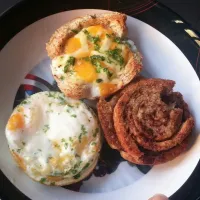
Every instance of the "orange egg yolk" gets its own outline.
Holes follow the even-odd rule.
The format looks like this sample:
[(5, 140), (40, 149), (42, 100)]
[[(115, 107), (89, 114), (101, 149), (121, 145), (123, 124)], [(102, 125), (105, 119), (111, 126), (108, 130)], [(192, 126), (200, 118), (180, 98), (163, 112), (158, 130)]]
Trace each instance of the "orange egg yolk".
[(97, 79), (97, 75), (95, 67), (89, 62), (82, 60), (80, 60), (75, 64), (74, 69), (78, 76), (83, 80), (87, 82), (92, 82)]
[(79, 38), (73, 37), (71, 38), (67, 41), (67, 42), (65, 46), (65, 52), (68, 54), (73, 53), (79, 49), (81, 48), (81, 43)]
[(113, 33), (111, 29), (106, 29), (102, 26), (101, 25), (97, 25), (95, 26), (91, 26), (87, 28), (88, 32), (93, 36), (99, 36), (101, 41), (102, 40), (105, 38), (106, 34), (111, 34)]
[(18, 129), (20, 129), (24, 127), (24, 118), (22, 114), (18, 113), (14, 114), (10, 117), (10, 118), (8, 122), (7, 127), (9, 130), (14, 131)]
[(101, 96), (106, 96), (110, 94), (111, 94), (117, 90), (117, 88), (116, 84), (108, 83), (102, 83), (99, 85), (100, 91)]

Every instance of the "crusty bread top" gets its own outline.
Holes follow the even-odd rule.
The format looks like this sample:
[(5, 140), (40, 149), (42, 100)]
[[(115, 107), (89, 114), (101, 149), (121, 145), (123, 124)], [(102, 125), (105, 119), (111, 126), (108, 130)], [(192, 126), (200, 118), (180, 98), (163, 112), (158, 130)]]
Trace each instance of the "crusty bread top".
[(116, 36), (121, 37), (125, 36), (127, 32), (126, 24), (125, 23), (126, 19), (126, 15), (116, 12), (112, 12), (110, 13), (105, 13), (93, 15), (88, 15), (81, 17), (79, 17), (70, 21), (61, 27), (54, 33), (50, 39), (50, 41), (46, 44), (46, 48), (49, 56), (52, 59), (62, 54), (64, 50), (64, 48), (63, 48), (65, 44), (67, 39), (68, 39), (76, 34), (71, 30), (75, 30), (79, 31), (83, 29), (84, 28), (94, 25), (103, 25), (103, 26), (111, 28), (112, 30), (116, 35)]

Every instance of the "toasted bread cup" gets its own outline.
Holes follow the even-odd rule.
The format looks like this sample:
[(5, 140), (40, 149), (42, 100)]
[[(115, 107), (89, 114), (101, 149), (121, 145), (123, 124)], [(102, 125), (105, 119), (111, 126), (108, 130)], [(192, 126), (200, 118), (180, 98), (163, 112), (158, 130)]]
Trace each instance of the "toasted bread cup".
[(141, 59), (141, 55), (136, 49), (133, 42), (128, 43), (125, 37), (127, 32), (126, 21), (126, 15), (115, 12), (106, 13), (95, 15), (87, 15), (70, 21), (58, 29), (52, 36), (46, 46), (47, 51), (49, 56), (52, 60), (52, 73), (60, 89), (65, 95), (75, 99), (80, 99), (84, 98), (93, 99), (103, 96), (106, 97), (119, 90), (131, 81), (142, 69)]

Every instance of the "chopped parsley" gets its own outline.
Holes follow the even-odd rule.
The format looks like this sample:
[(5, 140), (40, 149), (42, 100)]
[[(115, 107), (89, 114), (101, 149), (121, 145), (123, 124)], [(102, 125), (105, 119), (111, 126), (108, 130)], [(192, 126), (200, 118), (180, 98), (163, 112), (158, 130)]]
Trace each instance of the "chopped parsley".
[(87, 132), (86, 129), (84, 125), (81, 125), (81, 129), (84, 136)]
[(50, 185), (54, 186), (55, 184), (55, 182), (51, 182), (52, 183)]
[(109, 79), (110, 77), (111, 79), (112, 74), (109, 70), (108, 68), (104, 68), (101, 64), (100, 61), (105, 61), (105, 57), (100, 55), (92, 55), (94, 56), (90, 56), (90, 60), (92, 64), (96, 67), (96, 72), (99, 73), (102, 71), (106, 73)]
[(44, 183), (46, 180), (46, 178), (41, 178), (40, 181), (40, 183)]
[(37, 150), (41, 152), (43, 150), (39, 149)]
[(53, 174), (53, 176), (60, 176), (65, 175), (61, 172), (55, 171)]
[(74, 29), (71, 30), (71, 31), (76, 34), (79, 32), (78, 30)]
[(96, 142), (92, 142), (91, 145), (93, 146), (97, 144)]
[(82, 170), (84, 170), (89, 167), (90, 163), (86, 163), (86, 164), (83, 168)]
[(95, 66), (95, 61), (104, 61), (105, 59), (105, 57), (100, 55), (93, 55), (89, 57), (91, 58), (90, 59), (93, 65), (93, 62)]
[(68, 107), (72, 108), (75, 107), (70, 104), (67, 104)]
[(87, 134), (87, 133), (86, 129), (84, 125), (81, 125), (81, 132), (79, 136), (79, 143), (81, 143), (82, 137)]
[(88, 40), (94, 44), (99, 45), (96, 43), (100, 41), (100, 40), (99, 36), (91, 36), (89, 32), (85, 29), (83, 32), (84, 32), (87, 37)]
[(47, 158), (47, 163), (49, 163), (49, 161), (54, 157), (50, 156)]
[(104, 80), (100, 79), (96, 79), (97, 84), (98, 83), (100, 83)]
[(70, 66), (73, 66), (75, 63), (75, 58), (71, 56), (70, 56), (66, 63), (66, 65), (64, 67), (64, 72), (67, 73)]
[(121, 38), (119, 37), (115, 37), (113, 41), (119, 44), (123, 43), (122, 42)]
[(71, 116), (71, 117), (76, 118), (78, 116), (74, 114), (72, 115)]
[(111, 35), (106, 33), (106, 36), (109, 38), (111, 38)]
[(56, 98), (56, 93), (54, 92), (48, 92), (48, 97)]
[(64, 144), (66, 150), (68, 147), (68, 143), (66, 142)]
[(99, 128), (96, 128), (94, 132), (93, 133), (93, 137), (96, 137), (98, 132), (99, 132)]
[(22, 105), (30, 103), (28, 100), (23, 100), (20, 104)]
[(72, 177), (75, 179), (79, 179), (81, 175), (79, 172), (78, 174), (77, 174), (74, 176)]
[(69, 148), (68, 147), (68, 144), (64, 138), (63, 139), (62, 137), (61, 142), (65, 143), (64, 144), (65, 149)]
[(60, 101), (59, 105), (60, 104), (61, 105), (65, 105), (67, 103), (65, 98), (61, 96), (58, 97), (58, 98)]
[(24, 142), (21, 143), (25, 146), (27, 144)]
[(113, 73), (110, 72), (108, 68), (104, 68), (103, 71), (107, 74), (108, 78), (111, 78), (113, 74)]
[(76, 174), (78, 171), (76, 169), (72, 169), (71, 172), (72, 174)]
[(65, 78), (66, 77), (62, 76), (59, 78), (63, 81)]
[(45, 133), (50, 129), (49, 125), (44, 125), (43, 130)]
[(69, 141), (73, 143), (73, 141), (72, 137), (69, 137)]
[(112, 50), (109, 50), (106, 52), (108, 56), (109, 56), (115, 60), (121, 65), (125, 64), (124, 63), (124, 59), (121, 54), (122, 50), (120, 49), (116, 48)]
[(96, 19), (96, 15), (95, 14), (90, 16), (93, 17), (91, 18)]
[(82, 57), (84, 58), (80, 58), (86, 61), (90, 61), (90, 58), (88, 57)]
[(22, 149), (17, 149), (17, 152), (20, 153)]
[(79, 157), (79, 158), (81, 157), (77, 154), (75, 154), (75, 157)]

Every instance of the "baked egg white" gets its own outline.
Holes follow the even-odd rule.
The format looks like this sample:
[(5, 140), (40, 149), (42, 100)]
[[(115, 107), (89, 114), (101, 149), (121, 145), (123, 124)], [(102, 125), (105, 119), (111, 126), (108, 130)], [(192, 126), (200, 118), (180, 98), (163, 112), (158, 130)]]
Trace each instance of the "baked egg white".
[[(123, 84), (122, 79), (121, 81), (120, 76), (126, 73), (125, 67), (133, 53), (135, 57), (140, 64), (141, 58), (133, 42), (129, 40), (123, 40), (120, 38), (115, 36), (113, 32), (110, 28), (105, 28), (101, 25), (95, 25), (83, 29), (72, 37), (68, 39), (64, 48), (64, 54), (53, 59), (51, 67), (52, 73), (60, 82), (69, 80), (69, 73), (70, 75), (70, 80), (75, 83), (79, 83), (86, 84), (88, 89), (90, 87), (89, 93), (90, 91), (89, 98), (95, 98), (101, 96), (108, 96), (121, 88)], [(62, 90), (64, 86), (62, 86)]]
[(15, 108), (6, 126), (6, 135), (10, 151), (18, 164), (31, 178), (44, 184), (51, 185), (67, 185), (81, 180), (91, 172), (95, 166), (98, 159), (101, 143), (100, 131), (98, 121), (94, 113), (82, 101), (69, 99), (59, 92), (41, 92), (31, 96), (23, 101), (22, 103)]

